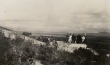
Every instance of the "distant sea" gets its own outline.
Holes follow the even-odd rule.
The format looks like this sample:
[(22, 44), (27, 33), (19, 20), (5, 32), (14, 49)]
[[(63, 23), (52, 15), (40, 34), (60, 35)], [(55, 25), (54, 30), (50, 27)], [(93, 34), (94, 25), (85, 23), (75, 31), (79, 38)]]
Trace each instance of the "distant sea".
[(67, 35), (65, 34), (54, 34), (42, 33), (32, 33), (33, 36), (48, 36), (61, 37), (65, 37)]
[[(32, 33), (33, 36), (40, 36), (40, 35), (44, 36), (48, 36), (61, 37), (66, 37), (66, 32), (65, 34), (63, 33)], [(109, 36), (110, 38), (110, 33), (87, 33), (86, 32), (86, 36)], [(75, 36), (79, 34), (81, 35), (85, 35), (84, 33), (74, 33)]]

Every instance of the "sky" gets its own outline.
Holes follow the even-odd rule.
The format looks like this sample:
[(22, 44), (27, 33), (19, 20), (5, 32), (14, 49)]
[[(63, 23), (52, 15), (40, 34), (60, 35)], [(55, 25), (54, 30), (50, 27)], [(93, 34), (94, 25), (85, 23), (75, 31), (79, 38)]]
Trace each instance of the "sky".
[(44, 32), (59, 32), (59, 33), (63, 32), (82, 33), (95, 33), (105, 31), (110, 32), (110, 6), (110, 0), (0, 0), (0, 26), (6, 27), (13, 30), (18, 31), (24, 31), (39, 32), (37, 31)]

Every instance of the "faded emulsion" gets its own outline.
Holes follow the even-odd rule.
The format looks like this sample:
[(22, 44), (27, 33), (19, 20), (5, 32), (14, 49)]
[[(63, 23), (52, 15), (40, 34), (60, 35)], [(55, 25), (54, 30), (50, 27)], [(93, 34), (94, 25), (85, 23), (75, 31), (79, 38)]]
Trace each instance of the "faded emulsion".
[(108, 0), (15, 0), (0, 0), (0, 65), (110, 65), (110, 21), (110, 5), (110, 1)]

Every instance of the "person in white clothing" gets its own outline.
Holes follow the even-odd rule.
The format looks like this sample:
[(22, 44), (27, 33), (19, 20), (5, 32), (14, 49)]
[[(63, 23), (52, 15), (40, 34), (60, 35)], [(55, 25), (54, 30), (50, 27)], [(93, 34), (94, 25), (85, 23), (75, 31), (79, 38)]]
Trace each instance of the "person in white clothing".
[(82, 42), (86, 41), (85, 40), (85, 36), (82, 36)]
[(72, 35), (70, 33), (68, 40), (69, 43), (72, 43)]

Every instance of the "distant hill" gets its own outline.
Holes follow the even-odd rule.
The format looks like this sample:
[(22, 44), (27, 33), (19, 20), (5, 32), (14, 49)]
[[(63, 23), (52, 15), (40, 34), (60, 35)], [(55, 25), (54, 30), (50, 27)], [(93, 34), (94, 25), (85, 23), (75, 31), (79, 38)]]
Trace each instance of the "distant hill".
[(105, 34), (110, 34), (109, 32), (103, 31), (104, 32), (100, 32), (98, 33)]
[(103, 36), (110, 36), (110, 33), (105, 31), (103, 32), (99, 32), (98, 35)]
[[(46, 32), (40, 32), (39, 31), (35, 33), (32, 33), (32, 35), (34, 35), (34, 36), (44, 35), (44, 36), (58, 36), (58, 37), (65, 37), (67, 33), (64, 33), (64, 32), (58, 33), (57, 31), (56, 33), (52, 33), (51, 31), (50, 33), (46, 33)], [(99, 33), (86, 33), (87, 36), (110, 36), (110, 33), (109, 32), (103, 31), (103, 32), (99, 32)], [(12, 31), (14, 30), (9, 29), (4, 27), (0, 26), (1, 29), (5, 29), (5, 30)], [(74, 33), (76, 35), (80, 34), (80, 35), (85, 35), (85, 33)], [(14, 31), (17, 32), (17, 33), (22, 34), (23, 31)], [(73, 33), (72, 33), (73, 34)]]
[(1, 29), (4, 29), (9, 31), (13, 31), (13, 30), (0, 26)]
[(107, 32), (103, 31), (105, 32), (93, 33), (87, 33), (87, 36), (110, 36), (110, 33), (108, 32)]

